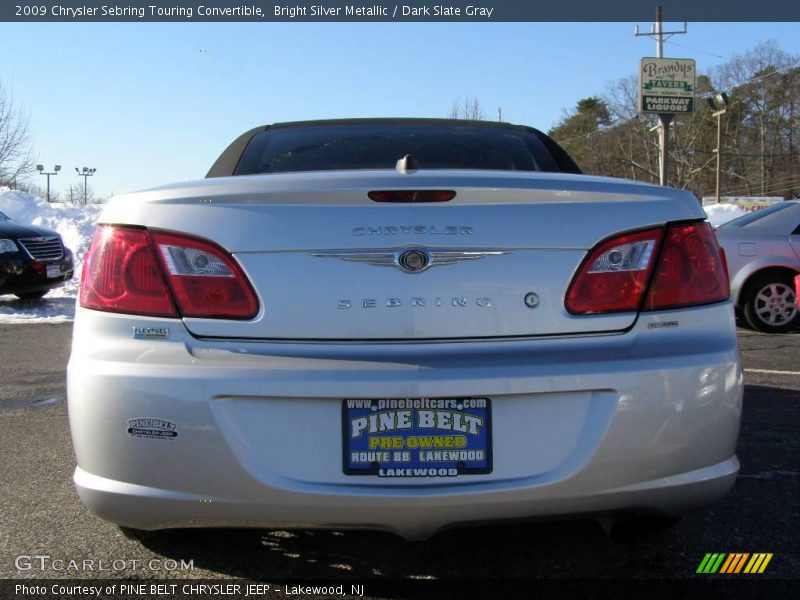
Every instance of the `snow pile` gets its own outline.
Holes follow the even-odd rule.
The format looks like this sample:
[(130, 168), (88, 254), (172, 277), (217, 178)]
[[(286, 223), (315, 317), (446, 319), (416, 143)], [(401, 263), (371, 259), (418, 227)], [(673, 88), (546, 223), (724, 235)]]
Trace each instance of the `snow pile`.
[(712, 226), (717, 227), (729, 221), (739, 217), (749, 212), (741, 206), (734, 204), (728, 204), (722, 203), (704, 206), (708, 219)]
[(74, 306), (78, 291), (83, 257), (90, 245), (96, 223), (104, 205), (71, 206), (55, 203), (49, 204), (44, 200), (19, 191), (12, 191), (5, 187), (0, 187), (0, 211), (21, 225), (31, 224), (56, 231), (61, 235), (66, 246), (72, 250), (75, 256), (76, 271), (72, 280), (63, 286), (51, 290), (42, 300), (32, 301), (19, 301), (14, 295), (0, 295), (0, 322), (23, 322), (40, 321), (55, 322), (72, 320), (74, 313)]

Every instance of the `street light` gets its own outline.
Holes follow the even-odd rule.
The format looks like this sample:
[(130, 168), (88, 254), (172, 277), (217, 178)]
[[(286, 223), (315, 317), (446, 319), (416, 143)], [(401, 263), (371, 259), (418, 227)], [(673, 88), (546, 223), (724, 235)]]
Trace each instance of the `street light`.
[(53, 172), (45, 172), (43, 164), (36, 164), (36, 170), (40, 172), (38, 174), (47, 176), (47, 202), (50, 203), (50, 175), (57, 175), (61, 169), (61, 165), (54, 165), (54, 169)]
[(716, 160), (716, 202), (718, 205), (721, 201), (720, 194), (721, 152), (721, 116), (726, 113), (728, 105), (728, 97), (725, 91), (706, 98), (707, 103), (714, 112), (711, 114), (717, 118), (717, 133)]
[(84, 207), (87, 203), (87, 196), (88, 186), (87, 179), (89, 176), (93, 176), (96, 171), (96, 168), (90, 168), (84, 167), (80, 171), (76, 166), (75, 170), (78, 175), (84, 177)]

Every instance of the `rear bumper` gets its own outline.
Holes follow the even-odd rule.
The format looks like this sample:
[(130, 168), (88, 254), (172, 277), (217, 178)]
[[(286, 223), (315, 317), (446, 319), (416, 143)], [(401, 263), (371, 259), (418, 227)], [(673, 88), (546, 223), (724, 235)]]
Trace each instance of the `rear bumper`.
[[(93, 512), (116, 523), (143, 529), (202, 526), (335, 527), (386, 529), (417, 540), (446, 527), (493, 520), (629, 511), (677, 514), (720, 500), (733, 484), (739, 467), (735, 453), (742, 399), (742, 376), (730, 304), (641, 316), (633, 330), (624, 334), (574, 338), (432, 344), (288, 344), (197, 340), (188, 335), (179, 321), (148, 319), (78, 310), (68, 383), (70, 421), (78, 462), (75, 480), (81, 499)], [(341, 399), (345, 398), (491, 397), (495, 468), (491, 473), (450, 479), (354, 477), (342, 473)], [(147, 440), (127, 434), (128, 419), (151, 418), (174, 424), (175, 437)], [(133, 340), (132, 326), (169, 326), (169, 340)], [(651, 326), (663, 322), (680, 323), (675, 327)]]
[(199, 494), (189, 494), (119, 482), (95, 476), (77, 468), (73, 477), (81, 500), (92, 512), (109, 521), (141, 529), (155, 529), (177, 527), (271, 527), (373, 529), (390, 531), (409, 539), (425, 539), (444, 528), (508, 520), (552, 517), (566, 515), (597, 515), (627, 511), (669, 515), (682, 513), (712, 504), (723, 498), (733, 488), (740, 462), (734, 457), (706, 468), (614, 489), (581, 488), (580, 477), (569, 485), (518, 487), (473, 493), (453, 493), (425, 496), (419, 493), (365, 496), (302, 492), (277, 488), (267, 489), (261, 498), (246, 500), (211, 499)]

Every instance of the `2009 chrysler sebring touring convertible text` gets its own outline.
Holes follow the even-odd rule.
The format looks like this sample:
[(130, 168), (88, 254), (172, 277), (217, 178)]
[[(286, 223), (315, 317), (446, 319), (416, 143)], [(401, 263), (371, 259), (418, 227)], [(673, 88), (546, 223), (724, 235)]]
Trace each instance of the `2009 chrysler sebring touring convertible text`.
[(442, 528), (484, 521), (561, 515), (646, 513), (668, 518), (719, 500), (733, 485), (739, 466), (735, 453), (742, 399), (742, 377), (725, 264), (696, 198), (686, 191), (580, 174), (575, 164), (551, 139), (534, 129), (503, 124), (437, 120), (345, 120), (280, 124), (251, 130), (232, 143), (204, 179), (115, 198), (106, 209), (85, 262), (68, 374), (69, 415), (78, 464), (74, 479), (82, 501), (98, 515), (135, 530), (204, 526), (366, 527), (390, 530), (411, 539), (422, 539)]

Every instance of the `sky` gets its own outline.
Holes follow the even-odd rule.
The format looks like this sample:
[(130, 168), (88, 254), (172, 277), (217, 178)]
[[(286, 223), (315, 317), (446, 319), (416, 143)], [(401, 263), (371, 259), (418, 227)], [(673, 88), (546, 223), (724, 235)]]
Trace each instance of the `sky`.
[[(61, 175), (51, 178), (51, 188), (59, 193), (80, 181), (73, 167), (98, 169), (88, 183), (97, 196), (117, 195), (166, 183), (201, 178), (224, 148), (242, 132), (258, 125), (291, 120), (358, 117), (447, 117), (455, 100), (476, 97), (492, 119), (501, 106), (503, 120), (549, 130), (582, 98), (603, 93), (610, 82), (636, 74), (641, 56), (655, 56), (655, 41), (634, 35), (634, 26), (649, 32), (650, 23), (187, 23), (0, 23), (0, 82), (28, 116), (35, 156), (47, 169), (62, 164)], [(688, 34), (675, 36), (665, 44), (665, 57), (696, 58), (699, 73), (773, 38), (786, 53), (800, 55), (800, 23), (688, 23)], [(44, 187), (44, 177), (33, 175), (30, 180)], [(680, 29), (683, 24), (665, 23), (665, 30)]]

